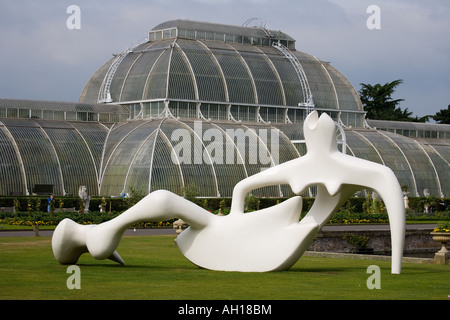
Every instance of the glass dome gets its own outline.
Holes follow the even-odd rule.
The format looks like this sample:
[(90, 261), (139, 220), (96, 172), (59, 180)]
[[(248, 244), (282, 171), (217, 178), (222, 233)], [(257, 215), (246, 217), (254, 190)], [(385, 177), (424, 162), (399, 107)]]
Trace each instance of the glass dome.
[(147, 118), (159, 113), (163, 102), (167, 103), (175, 117), (226, 120), (231, 117), (237, 120), (275, 122), (302, 122), (309, 107), (328, 112), (336, 119), (340, 118), (345, 125), (363, 126), (364, 113), (358, 94), (348, 80), (328, 63), (295, 49), (295, 40), (282, 32), (260, 28), (224, 25), (184, 20), (173, 20), (159, 25), (150, 32), (148, 40), (115, 56), (98, 69), (86, 85), (79, 99), (83, 103), (111, 102), (129, 105), (134, 117)]

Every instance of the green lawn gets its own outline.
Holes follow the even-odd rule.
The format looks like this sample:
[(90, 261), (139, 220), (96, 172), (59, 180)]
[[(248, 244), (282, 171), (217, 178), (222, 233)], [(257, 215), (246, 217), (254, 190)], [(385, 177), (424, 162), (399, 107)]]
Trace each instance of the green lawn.
[[(174, 245), (174, 236), (132, 236), (124, 237), (118, 250), (127, 265), (121, 266), (108, 260), (102, 261), (95, 260), (88, 254), (83, 255), (79, 261), (81, 276), (81, 289), (68, 289), (65, 283), (71, 274), (67, 273), (67, 266), (60, 265), (54, 258), (51, 249), (51, 237), (43, 237), (0, 238), (0, 299), (44, 299), (48, 300), (79, 299), (122, 299), (205, 300), (229, 299), (236, 300), (293, 300), (316, 299), (322, 300), (373, 299), (403, 300), (416, 299), (448, 300), (450, 293), (450, 266), (404, 263), (402, 275), (390, 275), (390, 263), (382, 261), (356, 260), (312, 257), (302, 257), (289, 271), (266, 273), (217, 272), (199, 268), (185, 259)], [(370, 274), (366, 273), (368, 265), (378, 265), (381, 269), (381, 289), (368, 290), (366, 281)]]

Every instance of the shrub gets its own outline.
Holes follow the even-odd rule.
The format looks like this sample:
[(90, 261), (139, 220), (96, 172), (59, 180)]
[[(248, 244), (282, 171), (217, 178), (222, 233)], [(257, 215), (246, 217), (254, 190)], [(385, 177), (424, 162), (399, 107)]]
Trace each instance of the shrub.
[(450, 233), (450, 221), (442, 221), (438, 222), (437, 227), (432, 231), (437, 232), (446, 232)]
[[(102, 203), (102, 196), (92, 197), (90, 203), (90, 212), (81, 214), (77, 212), (61, 212), (63, 208), (72, 208), (76, 211), (79, 210), (80, 198), (75, 196), (54, 196), (54, 212), (46, 213), (48, 196), (0, 197), (0, 207), (15, 207), (15, 213), (7, 212), (0, 212), (1, 223), (9, 223), (29, 225), (35, 223), (44, 223), (48, 225), (55, 225), (66, 217), (83, 224), (98, 224), (113, 218), (133, 205), (144, 195), (137, 191), (132, 191), (132, 198), (106, 198), (103, 204), (106, 212), (99, 212), (99, 207)], [(334, 224), (369, 223), (388, 223), (388, 216), (381, 203), (372, 206), (372, 210), (368, 210), (369, 199), (357, 197), (348, 200), (337, 213), (333, 215), (329, 222)], [(424, 204), (438, 204), (438, 198), (409, 198), (409, 205), (411, 209), (407, 214), (407, 219), (414, 220), (437, 220), (450, 221), (450, 205), (446, 211), (431, 211), (431, 213), (424, 213)], [(188, 197), (196, 203), (202, 206), (216, 215), (221, 207), (223, 214), (229, 214), (232, 198), (195, 198), (193, 190), (187, 190)], [(286, 200), (288, 198), (259, 198), (251, 195), (247, 200), (248, 211), (267, 208)], [(302, 217), (306, 215), (314, 203), (315, 198), (303, 197)], [(143, 226), (162, 226), (157, 223), (151, 223), (143, 222)]]

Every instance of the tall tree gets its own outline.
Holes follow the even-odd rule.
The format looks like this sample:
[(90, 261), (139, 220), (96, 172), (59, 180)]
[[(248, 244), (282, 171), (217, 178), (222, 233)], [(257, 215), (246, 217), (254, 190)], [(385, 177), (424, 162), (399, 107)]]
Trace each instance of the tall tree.
[(450, 124), (450, 106), (449, 104), (447, 109), (442, 109), (436, 113), (433, 117), (433, 118), (437, 123), (442, 124)]
[(380, 120), (411, 121), (412, 112), (409, 112), (407, 107), (404, 111), (397, 105), (405, 99), (392, 99), (392, 95), (393, 95), (397, 86), (404, 81), (400, 79), (384, 84), (385, 85), (377, 84), (373, 85), (361, 83), (361, 89), (359, 92), (361, 101), (363, 105), (364, 109), (367, 113), (366, 117), (369, 119)]

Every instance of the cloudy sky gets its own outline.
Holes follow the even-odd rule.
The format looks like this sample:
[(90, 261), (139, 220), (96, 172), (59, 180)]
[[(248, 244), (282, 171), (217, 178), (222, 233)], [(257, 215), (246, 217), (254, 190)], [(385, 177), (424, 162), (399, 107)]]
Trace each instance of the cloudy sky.
[[(125, 1), (65, 0), (0, 0), (0, 97), (65, 101), (77, 101), (85, 84), (96, 70), (114, 54), (120, 52), (145, 37), (153, 27), (165, 21), (179, 18), (237, 25), (242, 25), (247, 19), (255, 17), (264, 20), (272, 29), (281, 30), (296, 39), (296, 48), (329, 62), (349, 79), (356, 89), (360, 90), (360, 83), (384, 83), (403, 78), (404, 83), (399, 86), (395, 98), (405, 99), (401, 106), (408, 109), (418, 116), (435, 113), (450, 104), (450, 1), (446, 0), (213, 0), (129, 0)], [(66, 23), (71, 14), (66, 11), (70, 5), (77, 5), (81, 11), (81, 29), (68, 29)], [(380, 7), (380, 29), (368, 29), (366, 23), (372, 14), (366, 11), (371, 4)]]

